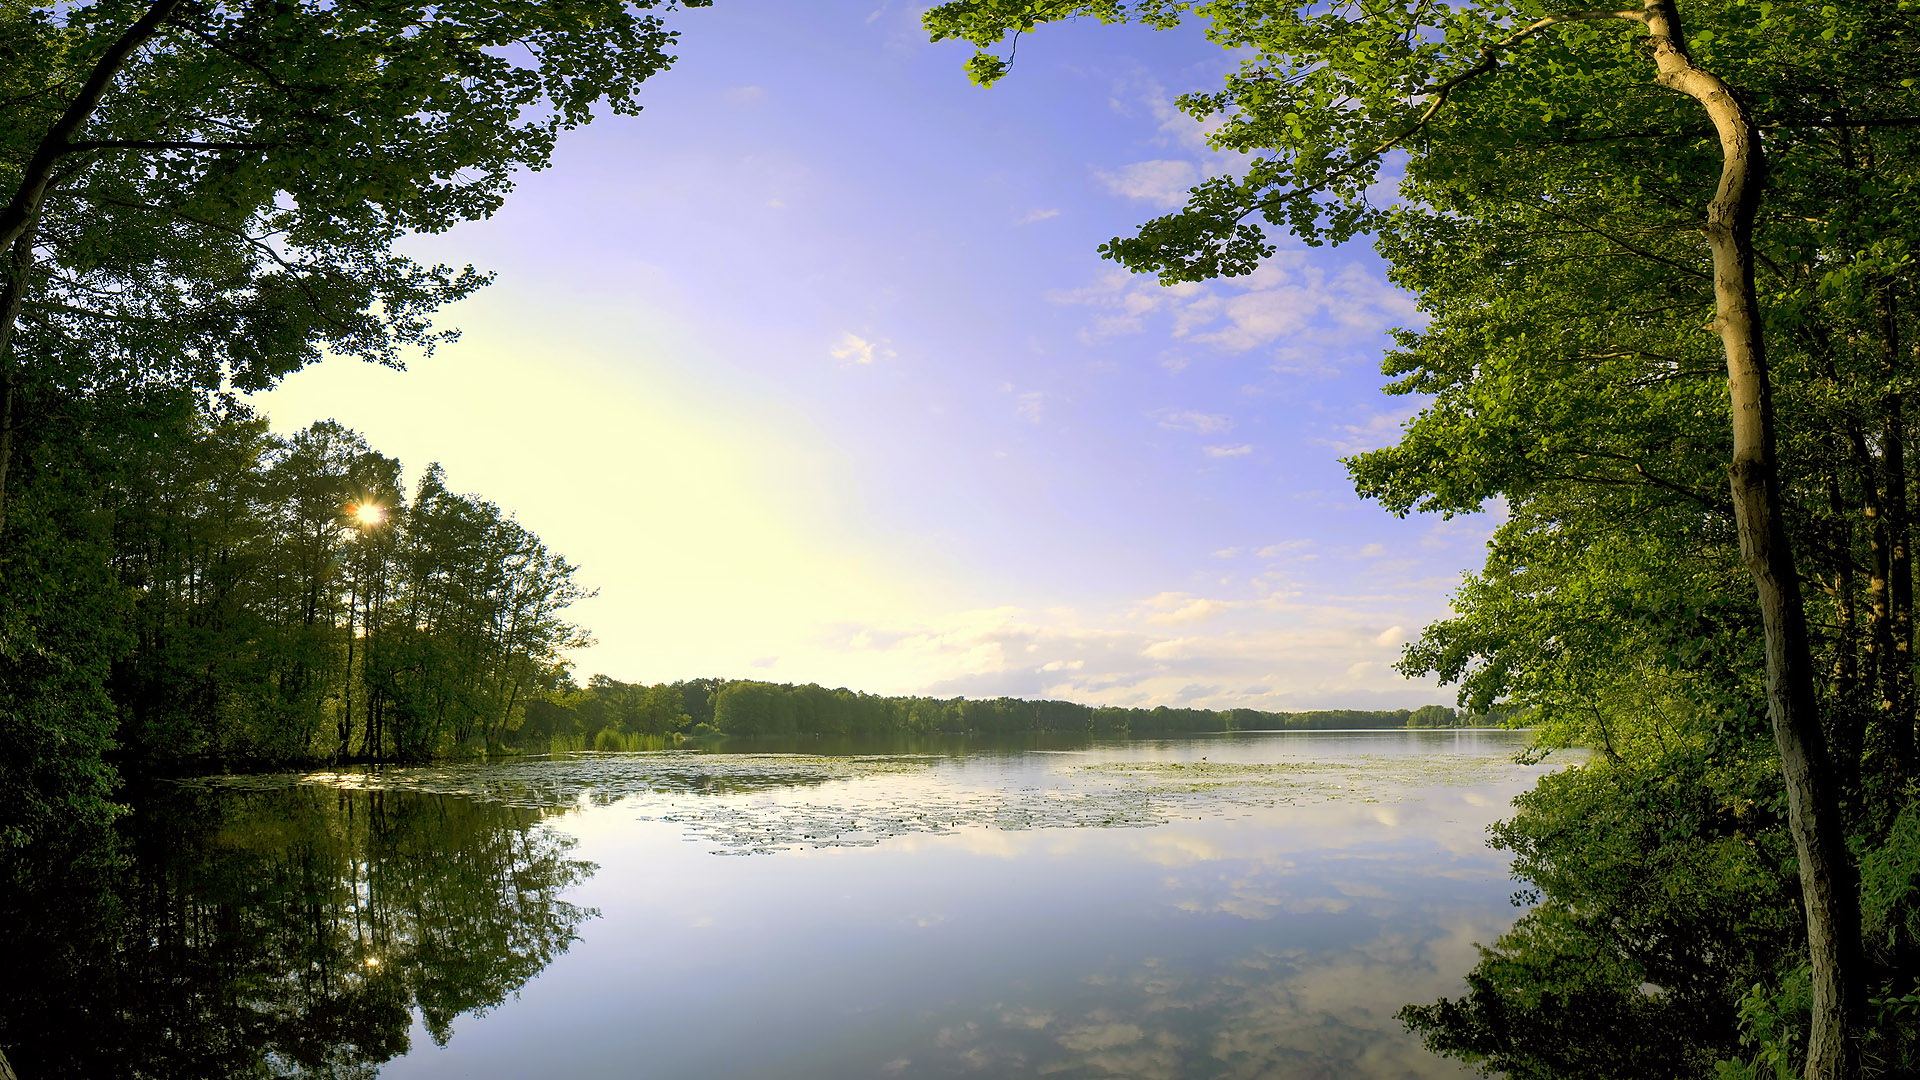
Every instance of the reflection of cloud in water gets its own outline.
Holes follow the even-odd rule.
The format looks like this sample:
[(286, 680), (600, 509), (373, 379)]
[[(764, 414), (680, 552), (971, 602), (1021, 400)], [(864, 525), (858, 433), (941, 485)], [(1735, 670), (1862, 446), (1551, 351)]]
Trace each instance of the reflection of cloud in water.
[(1056, 1036), (1055, 1041), (1067, 1049), (1082, 1052), (1102, 1051), (1140, 1041), (1145, 1033), (1139, 1026), (1129, 1023), (1092, 1023), (1070, 1029)]
[(1391, 1077), (1412, 1080), (1449, 1080), (1472, 1075), (1460, 1066), (1434, 1057), (1402, 1030), (1393, 1013), (1409, 1001), (1428, 1000), (1457, 990), (1458, 973), (1471, 963), (1474, 940), (1487, 940), (1501, 929), (1494, 922), (1462, 917), (1436, 923), (1402, 911), (1412, 924), (1380, 924), (1376, 936), (1348, 948), (1280, 948), (1260, 950), (1209, 970), (1150, 957), (1125, 970), (1098, 973), (1081, 981), (1088, 999), (1079, 1009), (1038, 1009), (1025, 1004), (1001, 1004), (981, 1017), (940, 1027), (932, 1056), (919, 1062), (914, 1075), (941, 1075), (952, 1071), (1029, 1070), (1034, 1074), (1165, 1080), (1197, 1076), (1257, 1080), (1269, 1077)]

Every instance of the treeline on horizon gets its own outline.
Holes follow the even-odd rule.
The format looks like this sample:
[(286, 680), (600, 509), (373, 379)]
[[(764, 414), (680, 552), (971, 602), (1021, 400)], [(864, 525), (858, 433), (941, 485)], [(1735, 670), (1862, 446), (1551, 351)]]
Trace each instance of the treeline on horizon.
[(596, 675), (583, 687), (569, 687), (527, 703), (524, 726), (516, 733), (515, 744), (533, 750), (545, 744), (617, 750), (633, 745), (623, 736), (694, 736), (765, 737), (966, 734), (1080, 734), (1116, 736), (1268, 730), (1308, 730), (1460, 727), (1504, 723), (1511, 711), (1477, 714), (1440, 705), (1394, 710), (1322, 710), (1283, 712), (1242, 709), (1095, 706), (1058, 700), (873, 695), (842, 688), (706, 678), (647, 685)]

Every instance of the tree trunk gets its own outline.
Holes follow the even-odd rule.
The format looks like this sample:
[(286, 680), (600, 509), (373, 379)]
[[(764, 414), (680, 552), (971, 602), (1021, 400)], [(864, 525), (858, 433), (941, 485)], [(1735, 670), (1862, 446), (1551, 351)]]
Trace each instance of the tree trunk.
[(16, 421), (21, 377), (14, 360), (13, 341), (18, 318), (29, 283), (35, 234), (34, 224), (30, 222), (16, 239), (8, 253), (6, 277), (0, 284), (0, 532), (4, 532), (9, 474), (16, 438)]
[[(1890, 614), (1887, 689), (1883, 703), (1885, 730), (1897, 784), (1913, 776), (1913, 749), (1911, 737), (1915, 704), (1913, 661), (1913, 574), (1910, 550), (1911, 528), (1904, 449), (1904, 394), (1892, 393), (1887, 399), (1883, 434), (1884, 494), (1889, 541), (1888, 566)], [(1889, 377), (1899, 375), (1902, 367), (1899, 343), (1899, 323), (1887, 285), (1882, 285), (1877, 297), (1881, 326), (1881, 343)]]
[(356, 579), (349, 585), (349, 601), (347, 612), (345, 671), (342, 680), (342, 714), (337, 726), (337, 746), (336, 759), (343, 762), (350, 758), (353, 727), (353, 663), (355, 656), (355, 623), (358, 598), (358, 583)]
[(1831, 677), (1835, 690), (1828, 696), (1834, 707), (1825, 720), (1835, 777), (1843, 800), (1858, 792), (1862, 721), (1858, 704), (1862, 697), (1858, 659), (1859, 635), (1856, 596), (1857, 585), (1853, 555), (1853, 522), (1842, 492), (1837, 464), (1845, 459), (1840, 438), (1829, 435), (1825, 441), (1829, 467), (1824, 478), (1829, 512), (1835, 534), (1833, 548), (1840, 553), (1835, 570), (1833, 594), (1836, 626)]
[(60, 158), (70, 152), (71, 139), (89, 119), (124, 64), (153, 35), (180, 4), (182, 0), (157, 0), (141, 17), (108, 46), (66, 108), (40, 140), (22, 172), (21, 181), (0, 210), (0, 249), (10, 253), (6, 280), (0, 290), (0, 529), (4, 529), (7, 509), (6, 483), (14, 448), (14, 431), (19, 379), (11, 354), (11, 343), (31, 264), (33, 231)]
[(1836, 790), (1820, 724), (1805, 613), (1782, 514), (1769, 383), (1754, 277), (1753, 225), (1764, 176), (1764, 160), (1757, 127), (1723, 80), (1694, 66), (1688, 55), (1674, 0), (1647, 0), (1644, 10), (1660, 84), (1699, 101), (1715, 126), (1723, 156), (1721, 178), (1706, 213), (1705, 233), (1712, 253), (1717, 327), (1728, 366), (1733, 442), (1729, 474), (1742, 555), (1757, 590), (1765, 637), (1769, 712), (1782, 764), (1808, 934), (1813, 984), (1813, 1013), (1804, 1075), (1809, 1080), (1851, 1080), (1859, 1071), (1854, 1037), (1863, 1010), (1858, 894), (1846, 845)]

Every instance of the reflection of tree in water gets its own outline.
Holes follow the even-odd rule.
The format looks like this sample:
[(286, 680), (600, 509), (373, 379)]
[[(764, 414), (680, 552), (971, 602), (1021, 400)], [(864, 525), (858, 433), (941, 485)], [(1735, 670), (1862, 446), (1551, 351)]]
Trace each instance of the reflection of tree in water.
[(447, 1040), (455, 1016), (496, 1006), (570, 946), (580, 922), (594, 914), (557, 896), (592, 872), (593, 865), (566, 857), (573, 841), (539, 826), (541, 811), (414, 793), (295, 788), (269, 792), (180, 791), (151, 802), (127, 825), (122, 857), (105, 849), (53, 873), (43, 867), (0, 900), (0, 945), (17, 974), (0, 988), (0, 1041), (24, 1078), (321, 1076), (371, 1077), (379, 1064), (407, 1051), (414, 1010), (437, 1043)]

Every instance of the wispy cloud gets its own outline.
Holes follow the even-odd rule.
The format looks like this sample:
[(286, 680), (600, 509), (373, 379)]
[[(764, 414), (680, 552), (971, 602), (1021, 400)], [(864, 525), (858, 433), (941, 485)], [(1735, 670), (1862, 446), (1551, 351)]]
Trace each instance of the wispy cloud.
[(896, 358), (897, 354), (885, 339), (869, 340), (851, 332), (845, 332), (831, 348), (830, 353), (833, 357), (844, 362), (861, 365), (870, 365), (880, 360)]
[(1396, 441), (1406, 421), (1418, 412), (1421, 406), (1415, 405), (1392, 411), (1371, 413), (1357, 423), (1334, 425), (1329, 436), (1319, 437), (1315, 441), (1330, 447), (1342, 455), (1352, 455), (1387, 446)]
[(1018, 395), (1015, 400), (1015, 414), (1030, 423), (1038, 424), (1042, 421), (1047, 395), (1041, 391), (1030, 391)]
[(1158, 426), (1166, 430), (1204, 434), (1223, 433), (1232, 429), (1233, 421), (1229, 416), (1191, 411), (1160, 410), (1151, 415), (1156, 417)]
[(1174, 97), (1161, 82), (1143, 70), (1115, 83), (1109, 105), (1116, 113), (1131, 117), (1144, 113), (1156, 122), (1157, 129), (1154, 141), (1158, 144), (1206, 158), (1217, 155), (1207, 143), (1208, 137), (1224, 120), (1217, 116), (1198, 121), (1182, 111), (1174, 104)]
[(1143, 608), (1143, 616), (1146, 622), (1158, 625), (1174, 625), (1204, 621), (1232, 609), (1236, 604), (1177, 592), (1163, 592), (1147, 601)]
[[(1162, 287), (1153, 277), (1109, 270), (1085, 287), (1048, 293), (1050, 302), (1092, 308), (1093, 316), (1082, 332), (1083, 340), (1094, 341), (1152, 332), (1231, 356), (1265, 349), (1269, 369), (1292, 374), (1327, 374), (1364, 359), (1378, 357), (1388, 327), (1420, 324), (1421, 317), (1411, 299), (1372, 270), (1353, 265), (1333, 270), (1307, 262), (1301, 251), (1282, 251), (1243, 278)], [(1165, 366), (1176, 372), (1190, 361), (1184, 356)]]
[(1038, 208), (1029, 211), (1016, 220), (1018, 224), (1025, 225), (1047, 220), (1060, 216), (1062, 212), (1059, 208)]
[(1202, 452), (1211, 458), (1220, 459), (1244, 456), (1252, 453), (1254, 447), (1249, 444), (1237, 444), (1233, 445), (1211, 445), (1202, 447)]
[(912, 672), (915, 692), (944, 695), (1048, 697), (1112, 705), (1186, 704), (1203, 708), (1400, 707), (1445, 700), (1446, 692), (1401, 678), (1391, 667), (1406, 628), (1442, 613), (1408, 608), (1408, 597), (1263, 595), (1258, 589), (1203, 595), (1174, 588), (1106, 614), (1004, 607), (960, 612), (917, 627), (864, 627), (859, 641), (870, 675), (860, 685), (880, 689), (879, 671)]
[(1145, 201), (1163, 208), (1173, 208), (1185, 204), (1188, 190), (1200, 180), (1200, 169), (1191, 161), (1162, 159), (1132, 163), (1115, 171), (1095, 170), (1095, 176), (1109, 192), (1126, 198)]

